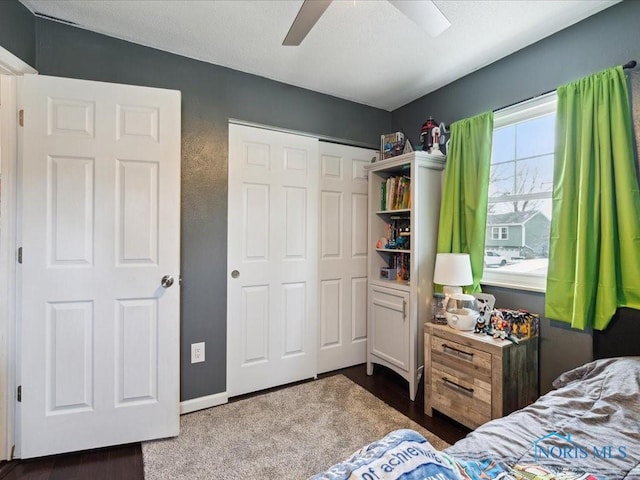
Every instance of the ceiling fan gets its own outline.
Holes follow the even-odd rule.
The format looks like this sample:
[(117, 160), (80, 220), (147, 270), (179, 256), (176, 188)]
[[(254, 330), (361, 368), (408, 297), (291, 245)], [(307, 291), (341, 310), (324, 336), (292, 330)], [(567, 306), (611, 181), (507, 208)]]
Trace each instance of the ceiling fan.
[[(447, 29), (451, 24), (434, 3), (430, 0), (387, 0), (394, 6), (434, 38)], [(304, 1), (290, 29), (283, 42), (283, 46), (298, 46), (303, 40), (332, 2), (332, 0), (304, 0)]]

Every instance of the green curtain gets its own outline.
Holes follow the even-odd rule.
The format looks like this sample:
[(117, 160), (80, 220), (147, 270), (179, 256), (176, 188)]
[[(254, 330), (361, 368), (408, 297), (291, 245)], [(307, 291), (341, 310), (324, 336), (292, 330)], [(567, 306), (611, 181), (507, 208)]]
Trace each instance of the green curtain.
[(440, 212), (437, 249), (437, 253), (470, 253), (474, 283), (468, 290), (472, 293), (480, 291), (480, 281), (483, 274), (488, 192), (492, 148), (493, 128), (493, 111), (453, 123), (450, 130), (450, 142), (448, 147)]
[(634, 161), (630, 108), (625, 77), (621, 67), (616, 67), (561, 87), (556, 91), (558, 96), (552, 218), (546, 296), (545, 316), (570, 323), (572, 327), (582, 329), (590, 327), (600, 330), (605, 328), (619, 306), (640, 309), (640, 197)]

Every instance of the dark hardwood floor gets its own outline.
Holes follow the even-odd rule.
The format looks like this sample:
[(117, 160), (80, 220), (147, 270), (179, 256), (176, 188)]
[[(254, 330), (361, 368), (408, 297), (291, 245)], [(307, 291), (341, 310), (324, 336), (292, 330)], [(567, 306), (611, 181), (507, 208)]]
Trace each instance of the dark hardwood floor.
[(380, 366), (375, 366), (374, 375), (367, 377), (365, 364), (343, 369), (327, 375), (340, 373), (364, 388), (386, 403), (424, 427), (444, 440), (452, 444), (466, 436), (471, 430), (464, 426), (437, 412), (431, 417), (424, 414), (424, 383), (420, 381), (420, 385), (415, 402), (410, 401), (408, 383), (392, 371)]
[[(0, 479), (7, 480), (113, 480), (144, 480), (141, 446), (140, 443), (120, 446), (21, 461), (17, 460), (0, 464)], [(386, 368), (376, 366), (373, 376), (367, 376), (364, 364), (318, 376), (322, 378), (339, 373), (344, 375), (399, 411), (449, 443), (453, 443), (466, 435), (470, 430), (435, 412), (433, 418), (423, 414), (423, 386), (421, 385), (415, 402), (410, 401), (407, 382)], [(235, 398), (230, 401), (236, 401), (263, 393), (264, 391)]]

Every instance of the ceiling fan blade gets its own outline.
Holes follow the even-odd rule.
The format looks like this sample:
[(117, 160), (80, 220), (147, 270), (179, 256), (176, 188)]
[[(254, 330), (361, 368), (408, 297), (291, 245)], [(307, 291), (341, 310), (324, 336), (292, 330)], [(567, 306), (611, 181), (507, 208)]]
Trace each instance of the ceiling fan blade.
[(422, 29), (428, 33), (432, 37), (436, 37), (452, 25), (434, 3), (429, 0), (423, 0), (419, 1), (413, 0), (389, 0), (389, 2), (414, 22)]
[(301, 43), (330, 4), (332, 0), (304, 0), (304, 1), (288, 33), (283, 42), (283, 46), (297, 46)]

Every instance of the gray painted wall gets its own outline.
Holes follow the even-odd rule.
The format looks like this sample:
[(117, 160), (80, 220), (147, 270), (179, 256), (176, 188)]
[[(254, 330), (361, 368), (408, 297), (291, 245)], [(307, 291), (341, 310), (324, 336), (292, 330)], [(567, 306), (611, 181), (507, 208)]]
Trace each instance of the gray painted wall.
[(640, 16), (640, 0), (626, 0), (583, 21), (441, 88), (392, 112), (392, 126), (394, 131), (402, 129), (418, 146), (420, 128), (429, 116), (448, 124), (486, 111), (494, 110), (510, 105), (555, 89), (561, 85), (612, 66), (623, 64), (632, 59), (640, 60), (640, 36), (638, 32), (638, 20)]
[[(36, 19), (36, 68), (41, 74), (174, 89), (182, 91), (182, 273), (183, 277), (181, 317), (181, 399), (186, 400), (221, 392), (226, 389), (226, 326), (227, 188), (228, 118), (231, 118), (351, 140), (355, 143), (378, 145), (379, 133), (390, 129), (391, 113), (225, 68), (185, 58), (44, 19)], [(192, 365), (190, 361), (190, 343), (206, 341), (206, 362)]]
[(2, 0), (0, 3), (0, 46), (1, 46), (33, 67), (35, 67), (35, 18), (28, 9), (21, 4), (18, 0)]
[[(438, 121), (449, 123), (487, 111), (501, 108), (552, 90), (561, 85), (612, 66), (623, 64), (632, 59), (640, 60), (640, 37), (637, 24), (640, 17), (640, 1), (627, 0), (493, 64), (492, 64), (392, 112), (392, 131), (403, 130), (417, 145), (420, 127), (430, 115)], [(553, 379), (563, 371), (591, 360), (592, 356), (591, 334), (571, 329), (560, 323), (542, 317), (540, 343), (540, 393), (550, 390)], [(496, 296), (496, 305), (506, 308), (523, 308), (544, 315), (544, 294), (533, 293), (486, 286), (483, 290)]]

